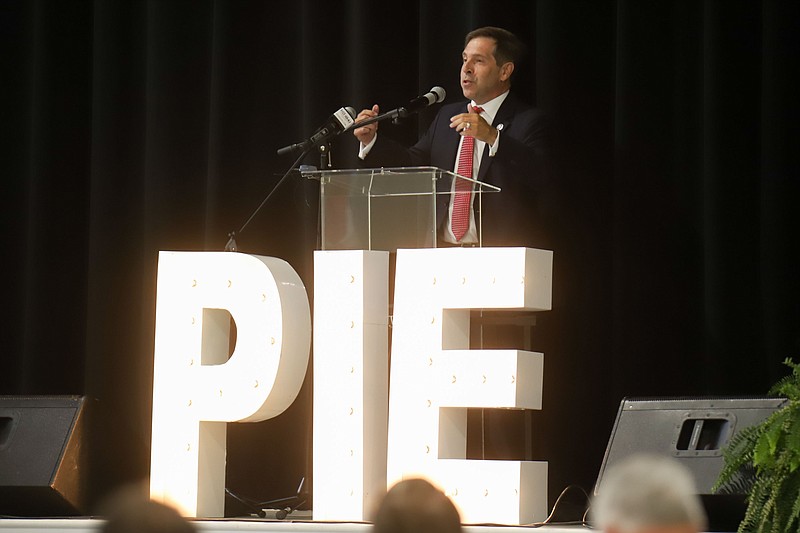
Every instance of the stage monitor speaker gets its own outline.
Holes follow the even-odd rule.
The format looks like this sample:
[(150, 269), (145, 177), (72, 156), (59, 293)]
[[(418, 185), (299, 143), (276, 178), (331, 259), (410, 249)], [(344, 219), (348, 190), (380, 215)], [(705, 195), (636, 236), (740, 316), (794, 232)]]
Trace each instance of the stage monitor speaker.
[(86, 397), (76, 396), (0, 396), (0, 515), (27, 517), (64, 516), (80, 514), (85, 507), (86, 489), (86, 460), (88, 453), (86, 443)]
[(626, 398), (621, 402), (594, 490), (595, 496), (602, 491), (603, 478), (607, 470), (619, 462), (635, 454), (647, 454), (674, 458), (691, 472), (709, 516), (710, 529), (714, 531), (736, 529), (743, 512), (743, 495), (737, 493), (737, 487), (731, 487), (726, 496), (713, 495), (711, 490), (724, 465), (723, 450), (733, 436), (744, 428), (757, 424), (788, 402), (782, 398), (743, 398)]

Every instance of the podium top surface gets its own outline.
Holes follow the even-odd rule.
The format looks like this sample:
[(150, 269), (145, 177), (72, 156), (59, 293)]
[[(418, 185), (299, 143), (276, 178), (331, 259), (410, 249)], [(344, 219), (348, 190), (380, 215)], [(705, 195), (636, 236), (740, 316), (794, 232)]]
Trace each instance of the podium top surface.
[(471, 182), (473, 191), (478, 194), (501, 191), (498, 187), (453, 173), (436, 167), (403, 167), (387, 168), (380, 168), (336, 170), (319, 170), (301, 173), (305, 178), (317, 180), (327, 188), (326, 194), (349, 195), (363, 195), (372, 197), (393, 196), (409, 196), (451, 194), (454, 180)]

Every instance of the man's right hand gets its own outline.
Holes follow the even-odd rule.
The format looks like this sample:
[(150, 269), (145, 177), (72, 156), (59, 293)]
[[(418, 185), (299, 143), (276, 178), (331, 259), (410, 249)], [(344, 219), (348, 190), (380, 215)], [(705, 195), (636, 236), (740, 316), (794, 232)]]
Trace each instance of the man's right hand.
[[(378, 126), (378, 122), (369, 125), (357, 128), (353, 132), (356, 138), (361, 142), (362, 146), (368, 145), (374, 138), (376, 134)], [(379, 113), (379, 107), (376, 103), (371, 109), (362, 110), (356, 117), (356, 122), (377, 116)]]

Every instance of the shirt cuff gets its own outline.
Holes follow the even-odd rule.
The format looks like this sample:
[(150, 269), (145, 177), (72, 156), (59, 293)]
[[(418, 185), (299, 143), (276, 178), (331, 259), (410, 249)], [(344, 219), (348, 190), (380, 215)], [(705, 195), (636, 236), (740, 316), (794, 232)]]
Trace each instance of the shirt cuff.
[(494, 157), (498, 149), (500, 140), (500, 131), (498, 128), (496, 138), (493, 144), (491, 146), (490, 144), (489, 154), (487, 154), (491, 157)]
[(377, 139), (377, 131), (371, 142), (366, 145), (360, 144), (360, 148), (358, 156), (360, 160), (364, 160), (374, 145)]

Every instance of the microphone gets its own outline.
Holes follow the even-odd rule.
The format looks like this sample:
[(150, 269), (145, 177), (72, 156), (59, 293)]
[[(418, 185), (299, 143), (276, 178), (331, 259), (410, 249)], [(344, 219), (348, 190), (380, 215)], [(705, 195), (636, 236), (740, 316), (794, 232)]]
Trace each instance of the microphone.
[(412, 100), (407, 104), (398, 110), (401, 116), (405, 116), (418, 111), (430, 105), (444, 101), (446, 94), (445, 88), (435, 86), (427, 93)]
[(282, 148), (277, 151), (277, 155), (283, 155), (298, 150), (306, 150), (313, 146), (326, 142), (354, 124), (356, 112), (353, 107), (348, 106), (341, 108), (328, 118), (325, 124), (321, 127), (307, 140), (303, 142), (290, 145)]

